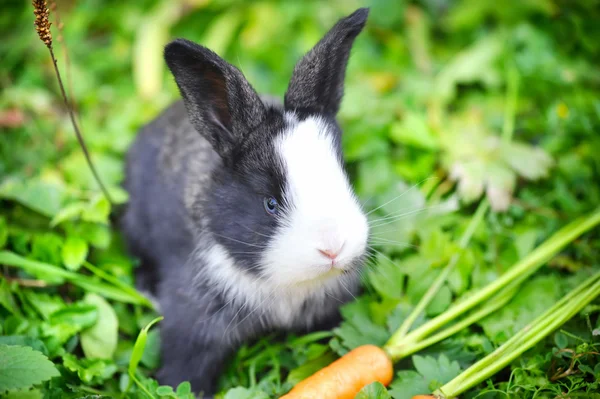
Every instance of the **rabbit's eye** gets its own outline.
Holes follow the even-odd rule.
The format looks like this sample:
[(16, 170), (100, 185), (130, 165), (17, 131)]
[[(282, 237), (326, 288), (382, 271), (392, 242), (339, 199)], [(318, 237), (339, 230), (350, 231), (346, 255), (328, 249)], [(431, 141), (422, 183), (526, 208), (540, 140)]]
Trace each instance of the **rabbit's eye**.
[(276, 199), (272, 197), (265, 197), (264, 200), (264, 207), (267, 213), (271, 215), (275, 215), (278, 211), (279, 207), (279, 205)]

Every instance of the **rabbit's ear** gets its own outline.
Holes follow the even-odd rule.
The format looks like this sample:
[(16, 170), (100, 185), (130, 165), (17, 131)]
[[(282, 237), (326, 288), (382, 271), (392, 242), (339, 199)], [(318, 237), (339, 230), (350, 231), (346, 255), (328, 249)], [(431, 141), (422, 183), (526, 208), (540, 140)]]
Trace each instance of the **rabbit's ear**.
[(174, 77), (183, 99), (189, 115), (190, 120), (198, 132), (206, 138), (221, 157), (226, 159), (240, 142), (244, 135), (258, 125), (264, 118), (266, 111), (264, 106), (256, 92), (247, 81), (239, 69), (228, 63), (213, 52), (204, 47), (184, 39), (177, 39), (165, 46), (164, 57), (168, 66)]
[(350, 15), (340, 20), (336, 24), (296, 65), (287, 91), (285, 95), (285, 109), (317, 113), (325, 113), (333, 116), (338, 112), (344, 89), (344, 80), (346, 68), (351, 49), (355, 39), (365, 26), (369, 11), (368, 8), (360, 8)]

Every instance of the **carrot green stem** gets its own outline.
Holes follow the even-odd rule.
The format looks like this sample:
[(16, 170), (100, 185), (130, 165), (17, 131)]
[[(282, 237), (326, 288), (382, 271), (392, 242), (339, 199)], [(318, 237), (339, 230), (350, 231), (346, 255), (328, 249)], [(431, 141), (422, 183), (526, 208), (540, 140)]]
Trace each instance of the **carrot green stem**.
[(555, 255), (576, 238), (600, 223), (600, 207), (588, 216), (577, 219), (560, 230), (493, 282), (473, 294), (455, 305), (443, 313), (427, 322), (407, 335), (400, 337), (393, 337), (387, 342), (386, 347), (400, 346), (418, 342), (432, 333), (490, 298), (511, 283), (519, 283), (525, 280)]
[(505, 367), (522, 354), (554, 331), (574, 316), (593, 300), (600, 295), (600, 273), (596, 273), (581, 284), (574, 290), (565, 296), (553, 306), (516, 334), (493, 352), (475, 364), (439, 389), (436, 394), (444, 398), (454, 398), (487, 379)]
[(394, 362), (411, 355), (423, 349), (433, 345), (451, 336), (494, 312), (509, 302), (516, 292), (519, 284), (515, 284), (508, 287), (503, 290), (497, 295), (493, 297), (490, 301), (473, 313), (462, 320), (436, 334), (419, 342), (410, 342), (404, 345), (385, 348)]
[[(508, 340), (500, 347), (485, 358), (479, 361), (477, 365), (481, 367), (486, 367), (492, 364), (510, 350), (516, 345), (522, 345), (522, 337), (526, 335), (530, 332), (542, 328), (552, 322), (554, 315), (550, 312), (559, 310), (571, 300), (579, 295), (598, 279), (598, 274), (589, 279), (567, 295), (558, 302), (549, 310), (537, 318)], [(464, 372), (461, 378), (466, 378), (476, 373), (477, 369), (473, 368)]]
[(418, 303), (414, 309), (404, 321), (400, 327), (390, 339), (390, 341), (394, 341), (398, 340), (406, 335), (416, 320), (429, 304), (446, 280), (449, 274), (454, 268), (458, 262), (461, 256), (463, 251), (469, 243), (476, 229), (490, 206), (488, 202), (485, 198), (480, 204), (469, 224), (467, 228), (463, 234), (459, 243), (460, 251), (453, 255), (446, 267), (442, 271)]

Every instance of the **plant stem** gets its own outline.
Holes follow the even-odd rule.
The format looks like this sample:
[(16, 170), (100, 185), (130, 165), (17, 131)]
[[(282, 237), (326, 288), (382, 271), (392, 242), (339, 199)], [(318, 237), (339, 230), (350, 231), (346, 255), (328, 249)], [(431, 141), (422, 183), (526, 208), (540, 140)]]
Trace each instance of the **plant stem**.
[(87, 275), (72, 272), (59, 267), (41, 262), (28, 259), (20, 256), (10, 251), (0, 251), (0, 264), (12, 267), (17, 267), (33, 275), (43, 274), (68, 281), (74, 285), (79, 287), (85, 290), (97, 293), (105, 297), (128, 303), (142, 305), (153, 308), (152, 304), (148, 299), (132, 289), (124, 290), (119, 286), (115, 286), (95, 279)]
[(548, 325), (557, 316), (553, 313), (561, 312), (561, 308), (566, 305), (572, 300), (578, 296), (592, 285), (600, 276), (600, 272), (587, 280), (569, 293), (540, 316), (535, 319), (526, 326), (493, 352), (475, 364), (479, 367), (472, 367), (461, 374), (457, 379), (465, 379), (478, 372), (478, 369), (490, 366), (495, 361), (514, 348), (522, 345), (523, 337)]
[(384, 347), (394, 362), (411, 355), (423, 349), (433, 345), (451, 336), (499, 309), (511, 300), (514, 295), (519, 284), (516, 284), (505, 289), (493, 298), (485, 305), (464, 319), (434, 335), (421, 341), (406, 343), (400, 346), (388, 347)]
[(398, 339), (388, 341), (387, 346), (391, 347), (404, 345), (411, 342), (417, 342), (429, 335), (434, 331), (485, 301), (512, 282), (521, 282), (526, 279), (577, 237), (600, 223), (600, 207), (588, 216), (577, 219), (557, 232), (522, 260), (518, 262), (506, 272), (493, 282), (484, 287), (438, 316), (424, 324), (407, 335)]
[(436, 394), (446, 398), (453, 398), (470, 389), (501, 370), (523, 353), (532, 347), (574, 316), (593, 300), (600, 295), (600, 272), (588, 279), (528, 325), (521, 330), (514, 336), (493, 352), (466, 370), (454, 379), (440, 388)]
[(139, 389), (145, 393), (149, 398), (154, 399), (154, 397), (150, 392), (139, 380), (135, 375), (130, 375), (130, 378), (135, 382)]
[(69, 104), (60, 74), (55, 56), (51, 45), (48, 47), (54, 68), (55, 73), (58, 81), (64, 104), (67, 110), (69, 115), (78, 141), (81, 147), (88, 165), (95, 179), (99, 185), (102, 191), (111, 205), (114, 205), (113, 201), (109, 194), (107, 189), (104, 185), (92, 161), (87, 147), (84, 141), (75, 118), (72, 107)]
[(90, 262), (84, 261), (82, 265), (89, 270), (94, 274), (100, 278), (119, 288), (125, 292), (139, 299), (141, 303), (150, 303), (149, 299), (145, 296), (140, 293), (136, 288), (120, 280), (115, 276), (91, 264)]
[(453, 255), (448, 264), (437, 277), (433, 284), (432, 284), (413, 310), (388, 342), (394, 342), (400, 339), (406, 335), (416, 320), (429, 304), (446, 280), (449, 274), (454, 268), (470, 241), (476, 229), (479, 225), (489, 207), (488, 201), (485, 198), (480, 204), (463, 235), (459, 243), (461, 251)]

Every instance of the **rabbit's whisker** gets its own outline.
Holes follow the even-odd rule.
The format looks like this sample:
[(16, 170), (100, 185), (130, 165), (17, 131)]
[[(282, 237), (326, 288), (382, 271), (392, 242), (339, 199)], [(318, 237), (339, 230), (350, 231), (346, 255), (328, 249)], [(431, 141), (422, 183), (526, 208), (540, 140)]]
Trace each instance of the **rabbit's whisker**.
[(261, 248), (267, 248), (267, 246), (255, 244), (250, 243), (236, 239), (216, 233), (212, 232), (213, 235), (236, 242), (242, 244), (254, 247)]
[(402, 193), (396, 197), (388, 201), (374, 209), (370, 211), (366, 214), (367, 216), (381, 208), (397, 200), (424, 182), (428, 180), (436, 178), (436, 176), (433, 176), (426, 178), (407, 189)]

